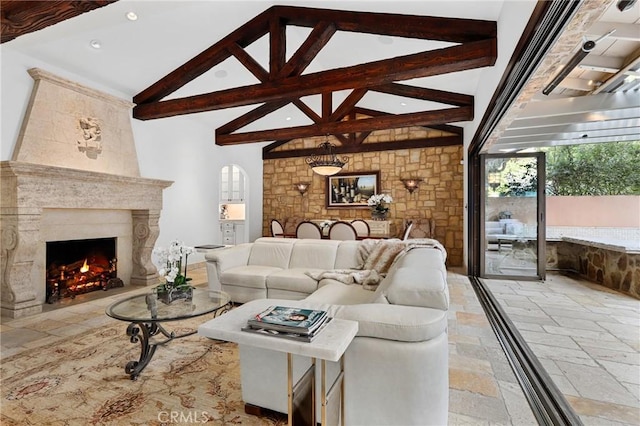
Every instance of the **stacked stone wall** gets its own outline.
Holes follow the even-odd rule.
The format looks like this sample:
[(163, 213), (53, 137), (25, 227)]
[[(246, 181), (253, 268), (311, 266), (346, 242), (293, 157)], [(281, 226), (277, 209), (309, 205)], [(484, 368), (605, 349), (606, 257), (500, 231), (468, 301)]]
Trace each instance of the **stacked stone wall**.
[[(349, 161), (343, 172), (371, 172), (380, 171), (381, 187), (378, 192), (390, 194), (394, 200), (390, 207), (389, 220), (394, 222), (398, 231), (402, 232), (404, 221), (415, 219), (433, 219), (435, 223), (435, 238), (442, 242), (448, 251), (448, 264), (454, 266), (463, 265), (463, 167), (460, 163), (463, 156), (463, 146), (440, 147), (407, 149), (349, 154)], [(357, 218), (371, 219), (371, 211), (367, 208), (326, 208), (327, 178), (313, 173), (302, 157), (295, 158), (264, 160), (263, 235), (270, 235), (269, 226), (271, 219), (275, 218), (282, 222), (288, 218), (315, 219), (338, 219), (350, 221)], [(405, 189), (400, 179), (408, 176), (424, 178), (418, 190), (411, 194)], [(306, 194), (302, 195), (293, 187), (296, 182), (307, 182), (311, 184)], [(389, 137), (394, 138), (390, 131)]]
[(562, 270), (570, 270), (575, 271), (589, 281), (603, 285), (608, 288), (628, 294), (640, 300), (640, 254), (620, 252), (593, 246), (565, 242), (557, 243), (558, 261), (558, 268)]

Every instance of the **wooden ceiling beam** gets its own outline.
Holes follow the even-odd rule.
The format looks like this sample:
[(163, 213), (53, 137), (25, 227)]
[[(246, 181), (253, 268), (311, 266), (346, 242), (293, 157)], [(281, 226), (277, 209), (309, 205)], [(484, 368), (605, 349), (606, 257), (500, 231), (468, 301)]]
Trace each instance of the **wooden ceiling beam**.
[[(430, 124), (432, 125), (423, 126), (431, 129), (444, 131), (460, 135), (464, 134), (463, 133), (463, 128), (457, 126), (446, 124)], [(376, 117), (388, 115), (388, 113), (383, 112), (375, 110), (357, 107), (352, 112), (372, 117)]]
[(385, 93), (404, 97), (453, 105), (458, 106), (468, 106), (473, 105), (474, 100), (473, 96), (458, 93), (419, 87), (395, 83), (391, 83), (389, 84), (371, 87), (370, 90), (381, 93)]
[(473, 107), (467, 106), (431, 111), (394, 115), (388, 115), (363, 119), (334, 122), (323, 122), (312, 125), (230, 134), (220, 134), (216, 130), (216, 144), (224, 146), (238, 144), (274, 140), (293, 139), (330, 134), (334, 135), (414, 126), (427, 126), (433, 124), (444, 124), (452, 122), (469, 121), (473, 119)]
[(210, 111), (277, 100), (298, 98), (305, 96), (324, 92), (383, 85), (396, 81), (437, 75), (493, 65), (497, 55), (496, 39), (489, 39), (446, 48), (336, 69), (307, 74), (261, 84), (229, 89), (211, 93), (164, 101), (139, 104), (134, 108), (134, 117), (142, 120), (162, 118), (178, 115)]
[(233, 132), (287, 105), (290, 101), (282, 101), (278, 102), (272, 102), (261, 105), (233, 120), (219, 127), (216, 131), (225, 134)]
[[(463, 145), (463, 141), (462, 136), (458, 135), (441, 137), (396, 141), (372, 143), (342, 146), (337, 146), (335, 150), (336, 154), (343, 154), (384, 151), (404, 149), (409, 149), (446, 146), (456, 146)], [(317, 148), (311, 148), (290, 150), (274, 151), (276, 143), (263, 147), (263, 160), (271, 159), (305, 157), (318, 153)]]
[(292, 102), (296, 107), (306, 115), (314, 122), (316, 123), (321, 121), (321, 117), (312, 109), (301, 100), (300, 99), (296, 99)]
[(333, 100), (331, 91), (321, 92), (321, 112), (322, 122), (329, 122), (330, 117), (333, 110)]
[(279, 74), (280, 70), (284, 67), (286, 60), (286, 27), (278, 17), (272, 15), (270, 19), (269, 57), (270, 57), (269, 63), (270, 67), (269, 74), (271, 79), (275, 79)]
[(338, 30), (372, 34), (463, 43), (497, 37), (497, 27), (496, 22), (468, 19), (418, 16), (368, 12), (308, 8), (291, 6), (273, 6), (272, 12), (286, 21), (287, 25), (292, 25), (312, 27), (319, 21), (334, 22)]
[(231, 43), (227, 48), (230, 53), (261, 82), (269, 81), (269, 72), (262, 67), (247, 51), (235, 43)]
[(231, 54), (228, 47), (235, 44), (243, 48), (248, 46), (269, 32), (270, 26), (270, 15), (267, 11), (255, 17), (219, 41), (171, 72), (161, 79), (133, 97), (133, 103), (140, 104), (158, 101), (162, 99), (203, 74), (216, 65), (227, 59)]
[(274, 20), (278, 20), (278, 27), (282, 28), (287, 25), (296, 25), (314, 28), (321, 22), (330, 22), (336, 27), (330, 31), (339, 30), (393, 36), (464, 43), (497, 38), (497, 24), (492, 21), (450, 18), (344, 11), (283, 6), (273, 6), (237, 29), (227, 36), (133, 97), (134, 103), (139, 104), (159, 101), (194, 79), (198, 77), (228, 57), (227, 46), (234, 42), (244, 48), (260, 38), (272, 29)]
[(303, 72), (336, 32), (335, 25), (327, 22), (321, 22), (315, 26), (310, 34), (281, 70), (279, 75), (280, 79), (294, 75), (299, 75)]
[[(335, 28), (331, 24), (320, 23), (313, 31), (287, 63), (279, 69), (271, 69), (269, 73), (242, 48), (233, 42), (229, 47), (229, 51), (260, 81), (264, 82), (270, 80), (270, 72), (287, 77), (293, 74), (301, 74), (308, 65), (335, 32)], [(275, 101), (266, 103), (217, 129), (221, 134), (230, 133), (253, 122), (286, 105), (289, 101)], [(281, 48), (287, 44), (284, 40), (285, 34), (280, 31), (284, 26), (277, 27), (272, 20), (271, 27), (271, 32), (278, 32), (278, 38), (271, 37), (272, 46), (270, 50), (278, 52), (274, 60), (284, 62), (286, 49)], [(299, 109), (315, 122), (319, 122), (320, 118), (316, 113), (297, 98), (294, 103)]]
[(1, 30), (0, 43), (4, 43), (12, 40), (22, 35), (26, 34), (39, 30), (101, 7), (108, 5), (118, 0), (69, 1), (57, 1), (49, 0), (45, 1), (3, 0), (0, 6), (0, 26)]
[(368, 89), (364, 88), (360, 88), (352, 91), (336, 110), (332, 113), (330, 117), (330, 121), (337, 121), (341, 120), (351, 112), (355, 106), (362, 98), (367, 93)]

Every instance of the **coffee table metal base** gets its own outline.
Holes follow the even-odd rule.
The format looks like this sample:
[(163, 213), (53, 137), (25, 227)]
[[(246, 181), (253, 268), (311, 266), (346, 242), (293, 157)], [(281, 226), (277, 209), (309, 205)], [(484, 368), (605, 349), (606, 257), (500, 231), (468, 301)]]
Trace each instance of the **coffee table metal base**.
[[(125, 367), (125, 372), (130, 375), (131, 380), (137, 380), (138, 377), (151, 360), (156, 350), (157, 346), (166, 344), (174, 339), (185, 337), (195, 334), (197, 330), (177, 336), (174, 332), (169, 332), (165, 329), (159, 323), (133, 322), (127, 328), (126, 332), (132, 343), (140, 343), (141, 347), (141, 353), (138, 361), (133, 360), (128, 362)], [(166, 337), (166, 339), (158, 342), (154, 342), (150, 339), (159, 333)]]
[[(164, 345), (175, 339), (186, 337), (196, 334), (197, 330), (190, 331), (190, 332), (178, 335), (174, 331), (168, 332), (159, 322), (132, 322), (127, 328), (126, 333), (130, 338), (131, 343), (140, 343), (141, 349), (140, 357), (137, 361), (133, 360), (128, 362), (125, 367), (125, 372), (130, 375), (131, 380), (136, 380), (142, 371), (144, 370), (151, 360), (157, 347)], [(226, 312), (230, 309), (230, 304), (214, 312), (214, 318)], [(159, 341), (154, 341), (153, 337), (161, 333), (166, 339)]]

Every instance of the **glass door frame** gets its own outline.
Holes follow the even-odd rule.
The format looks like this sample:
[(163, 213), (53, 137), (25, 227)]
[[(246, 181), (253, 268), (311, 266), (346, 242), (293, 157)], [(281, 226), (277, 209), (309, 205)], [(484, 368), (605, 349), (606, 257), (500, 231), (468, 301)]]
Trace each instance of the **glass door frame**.
[[(496, 279), (529, 280), (539, 281), (546, 279), (546, 224), (545, 226), (546, 199), (545, 191), (546, 185), (545, 152), (539, 152), (535, 153), (506, 154), (479, 154), (479, 183), (480, 197), (478, 205), (479, 215), (479, 234), (478, 243), (476, 250), (479, 255), (478, 276), (482, 278)], [(490, 274), (486, 272), (486, 250), (483, 248), (487, 246), (485, 227), (486, 221), (486, 211), (485, 207), (487, 198), (486, 165), (486, 159), (502, 158), (506, 159), (517, 158), (536, 158), (536, 164), (537, 181), (536, 196), (536, 250), (537, 254), (536, 271), (536, 275), (498, 274)]]

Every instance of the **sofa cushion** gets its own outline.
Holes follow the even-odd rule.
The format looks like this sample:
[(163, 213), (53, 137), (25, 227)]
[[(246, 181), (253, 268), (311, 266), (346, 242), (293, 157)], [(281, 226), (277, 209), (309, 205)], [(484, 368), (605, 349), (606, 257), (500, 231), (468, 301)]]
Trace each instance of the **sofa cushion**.
[(416, 268), (420, 270), (429, 269), (437, 269), (442, 271), (446, 271), (446, 266), (445, 261), (447, 255), (437, 248), (421, 247), (416, 247), (406, 251), (399, 256), (394, 263), (392, 270), (403, 267), (409, 267)]
[(337, 249), (341, 242), (336, 240), (324, 240), (300, 239), (295, 242), (288, 267), (291, 268), (305, 268), (309, 270), (313, 269), (326, 270), (334, 269), (336, 257)]
[(441, 271), (432, 269), (418, 270), (414, 268), (403, 267), (395, 270), (392, 282), (387, 287), (385, 292), (385, 297), (391, 304), (426, 307), (438, 309), (447, 310), (449, 305), (449, 296), (446, 278)]
[(385, 278), (379, 285), (375, 292), (375, 300), (379, 302), (404, 305), (426, 307), (447, 310), (449, 303), (449, 297), (444, 260), (445, 255), (439, 250), (434, 248), (414, 248), (399, 256)]
[(266, 289), (266, 278), (271, 274), (282, 271), (282, 268), (272, 267), (274, 266), (250, 265), (228, 269), (221, 274), (220, 280), (223, 285), (238, 285), (240, 282), (243, 287)]
[(318, 286), (318, 282), (304, 273), (308, 271), (315, 272), (321, 272), (321, 271), (308, 268), (293, 268), (277, 271), (266, 277), (266, 282), (267, 288), (293, 291), (310, 294), (316, 290)]
[(346, 241), (342, 241), (338, 247), (335, 260), (334, 269), (350, 269), (357, 268), (360, 262), (358, 252), (360, 244), (360, 241), (352, 241), (348, 240)]
[(296, 240), (292, 239), (278, 238), (260, 238), (253, 243), (248, 261), (248, 265), (259, 265), (276, 267), (282, 269), (288, 268), (292, 250)]
[(304, 300), (314, 302), (334, 304), (347, 305), (366, 303), (372, 303), (375, 293), (369, 290), (365, 290), (360, 284), (346, 284), (330, 279), (323, 279), (319, 284), (319, 288)]
[(329, 309), (333, 317), (358, 321), (358, 329), (357, 336), (361, 336), (409, 342), (428, 341), (446, 332), (447, 328), (447, 311), (419, 307), (377, 304), (358, 304), (354, 305), (334, 305)]

